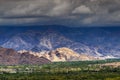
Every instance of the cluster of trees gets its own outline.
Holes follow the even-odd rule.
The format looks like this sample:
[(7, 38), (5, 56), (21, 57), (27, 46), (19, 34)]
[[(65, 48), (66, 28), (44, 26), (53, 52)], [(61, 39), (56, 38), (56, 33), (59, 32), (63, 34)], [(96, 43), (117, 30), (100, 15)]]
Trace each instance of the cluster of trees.
[(97, 72), (93, 72), (89, 71), (90, 72), (85, 72), (73, 71), (75, 72), (71, 71), (67, 72), (63, 72), (49, 73), (51, 72), (47, 73), (45, 72), (41, 73), (39, 72), (33, 73), (18, 73), (14, 74), (6, 73), (2, 75), (0, 75), (0, 80), (120, 80), (120, 76), (119, 75), (120, 73), (118, 72), (107, 72), (107, 69), (106, 71), (102, 72), (104, 71)]

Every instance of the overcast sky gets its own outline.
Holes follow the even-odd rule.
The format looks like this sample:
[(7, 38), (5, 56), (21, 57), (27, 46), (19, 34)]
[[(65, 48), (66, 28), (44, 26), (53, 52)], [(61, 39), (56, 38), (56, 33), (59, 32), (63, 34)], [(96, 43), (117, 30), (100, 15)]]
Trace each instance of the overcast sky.
[(54, 25), (54, 24), (58, 25), (73, 26), (73, 27), (78, 26), (84, 25), (85, 26), (95, 26), (112, 25), (120, 25), (120, 0), (0, 0), (0, 25)]

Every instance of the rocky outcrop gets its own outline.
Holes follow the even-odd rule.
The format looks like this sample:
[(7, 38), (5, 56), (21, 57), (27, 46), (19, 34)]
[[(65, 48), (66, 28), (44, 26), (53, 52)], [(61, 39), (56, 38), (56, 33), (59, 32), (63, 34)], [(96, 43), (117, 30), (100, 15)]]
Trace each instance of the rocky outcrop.
[(88, 60), (95, 60), (95, 58), (91, 56), (88, 56), (83, 54), (79, 54), (68, 48), (64, 47), (62, 48), (58, 48), (55, 50), (53, 50), (48, 53), (43, 54), (43, 57), (45, 57), (53, 62), (66, 61), (75, 61)]
[(47, 58), (34, 56), (31, 54), (27, 53), (23, 53), (21, 54), (16, 51), (12, 49), (9, 49), (0, 47), (0, 65), (12, 65), (25, 64), (41, 64), (50, 63), (50, 60), (46, 59)]
[(46, 58), (41, 56), (42, 57), (35, 56), (31, 54), (30, 55), (27, 51), (26, 53), (22, 53), (20, 56), (19, 60), (19, 64), (34, 64), (38, 65), (39, 64), (44, 64), (52, 62)]

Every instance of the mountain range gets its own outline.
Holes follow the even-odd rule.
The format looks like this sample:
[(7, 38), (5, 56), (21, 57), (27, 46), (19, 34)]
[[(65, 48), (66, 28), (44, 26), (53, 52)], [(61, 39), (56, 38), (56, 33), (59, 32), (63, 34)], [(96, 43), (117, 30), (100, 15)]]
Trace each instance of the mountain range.
[(96, 27), (86, 28), (73, 28), (57, 25), (48, 25), (50, 26), (28, 27), (11, 27), (3, 28), (1, 29), (0, 38), (0, 46), (4, 47), (5, 48), (11, 48), (16, 50), (17, 51), (25, 50), (35, 52), (49, 52), (58, 48), (66, 47), (74, 51), (79, 54), (82, 54), (95, 57), (108, 58), (116, 58), (120, 57), (120, 36), (119, 38), (120, 32), (120, 28), (117, 28), (115, 29), (111, 27), (107, 28), (102, 27), (94, 28)]

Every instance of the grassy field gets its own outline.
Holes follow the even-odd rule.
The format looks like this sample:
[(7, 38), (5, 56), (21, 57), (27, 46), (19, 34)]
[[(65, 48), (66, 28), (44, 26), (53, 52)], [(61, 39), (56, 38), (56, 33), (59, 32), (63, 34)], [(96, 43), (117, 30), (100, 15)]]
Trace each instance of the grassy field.
[(120, 80), (120, 67), (118, 66), (119, 67), (105, 66), (101, 66), (102, 64), (116, 62), (120, 62), (120, 59), (111, 59), (107, 60), (93, 61), (84, 61), (68, 62), (59, 62), (53, 63), (42, 65), (21, 65), (9, 66), (1, 65), (0, 68), (0, 80)]

